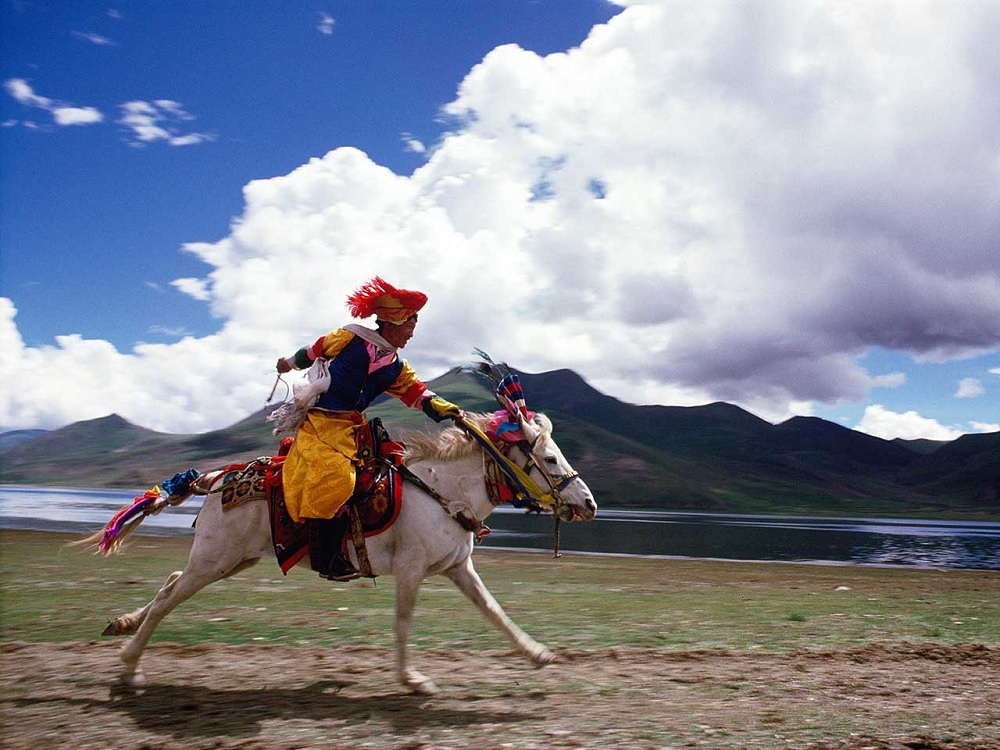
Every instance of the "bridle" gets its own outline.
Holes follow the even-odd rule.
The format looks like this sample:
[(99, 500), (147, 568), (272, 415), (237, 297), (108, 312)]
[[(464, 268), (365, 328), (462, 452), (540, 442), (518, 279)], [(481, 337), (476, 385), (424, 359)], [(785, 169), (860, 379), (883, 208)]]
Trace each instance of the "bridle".
[[(542, 432), (531, 441), (525, 439), (509, 444), (517, 448), (527, 457), (524, 466), (520, 466), (515, 462), (475, 425), (463, 418), (455, 422), (470, 435), (483, 448), (485, 456), (493, 460), (502, 474), (507, 478), (514, 490), (524, 498), (542, 506), (552, 506), (556, 511), (565, 504), (561, 495), (562, 491), (580, 476), (577, 471), (571, 471), (554, 477), (535, 457), (535, 451), (540, 440), (546, 436)], [(532, 470), (537, 470), (542, 476), (548, 486), (547, 492), (531, 477)]]
[[(540, 434), (532, 441), (523, 440), (516, 444), (528, 459), (521, 470), (530, 478), (532, 469), (537, 469), (548, 485), (551, 492), (547, 493), (541, 493), (540, 489), (537, 484), (533, 483), (535, 489), (540, 491), (536, 498), (542, 505), (551, 504), (557, 509), (564, 504), (561, 493), (566, 487), (579, 478), (579, 473), (573, 470), (557, 476), (551, 475), (546, 469), (544, 465), (535, 459), (535, 450), (537, 445), (546, 435)], [(542, 500), (552, 497), (553, 503), (546, 503)]]
[[(554, 541), (553, 558), (561, 558), (560, 547), (560, 533), (561, 509), (568, 504), (563, 501), (561, 493), (566, 487), (579, 478), (579, 473), (573, 470), (557, 476), (551, 475), (542, 464), (535, 457), (535, 450), (540, 440), (546, 435), (541, 432), (533, 441), (523, 440), (515, 444), (527, 458), (526, 462), (521, 471), (530, 479), (531, 469), (537, 469), (549, 486), (551, 493), (542, 493), (537, 485), (532, 481), (532, 487), (538, 490), (534, 495), (532, 502), (537, 510), (541, 510), (546, 504), (551, 504), (554, 521)], [(577, 511), (570, 505), (571, 519), (577, 517)], [(551, 499), (551, 503), (546, 503), (546, 499)]]

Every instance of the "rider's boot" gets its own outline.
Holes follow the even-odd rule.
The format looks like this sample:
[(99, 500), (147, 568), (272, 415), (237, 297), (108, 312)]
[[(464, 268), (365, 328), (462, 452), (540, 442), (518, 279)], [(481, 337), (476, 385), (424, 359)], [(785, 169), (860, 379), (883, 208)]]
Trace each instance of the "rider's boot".
[(360, 577), (360, 573), (352, 563), (346, 551), (346, 542), (345, 535), (349, 529), (350, 521), (350, 512), (346, 508), (330, 521), (329, 538), (330, 542), (337, 551), (333, 557), (325, 577), (335, 581), (349, 581)]
[(330, 519), (316, 519), (308, 519), (309, 547), (310, 562), (313, 570), (324, 576), (329, 569), (334, 555), (340, 544), (339, 537), (336, 541), (332, 540), (334, 521)]

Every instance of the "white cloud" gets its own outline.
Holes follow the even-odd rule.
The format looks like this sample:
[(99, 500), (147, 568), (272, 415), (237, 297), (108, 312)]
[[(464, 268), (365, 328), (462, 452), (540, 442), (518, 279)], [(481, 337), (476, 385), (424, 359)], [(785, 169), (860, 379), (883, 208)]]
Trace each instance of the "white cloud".
[(161, 326), (158, 325), (150, 327), (149, 332), (155, 334), (165, 336), (169, 338), (178, 339), (185, 336), (189, 336), (191, 332), (185, 328), (180, 326), (173, 327), (169, 326)]
[(188, 278), (179, 278), (171, 282), (173, 286), (183, 293), (199, 301), (203, 301), (207, 302), (211, 299), (211, 295), (208, 282), (202, 279)]
[[(173, 100), (165, 99), (158, 99), (153, 102), (153, 114), (157, 114), (161, 117), (169, 117), (181, 121), (187, 121), (196, 119), (186, 111), (181, 103)], [(155, 108), (160, 109), (159, 113), (155, 112)]]
[(320, 33), (328, 36), (332, 34), (335, 23), (335, 19), (327, 13), (322, 12), (319, 14), (320, 20), (317, 29)]
[(78, 38), (98, 46), (114, 46), (115, 43), (110, 39), (102, 35), (96, 33), (90, 32), (72, 31), (72, 35)]
[(61, 125), (87, 125), (101, 122), (104, 118), (103, 114), (95, 108), (91, 107), (58, 107), (51, 110), (56, 124)]
[(960, 381), (957, 391), (954, 395), (955, 398), (974, 398), (984, 394), (985, 390), (980, 380), (976, 378), (965, 378)]
[(905, 373), (899, 372), (894, 372), (881, 375), (872, 376), (869, 381), (872, 388), (899, 388), (905, 385), (907, 381), (907, 377)]
[(878, 404), (874, 404), (867, 407), (861, 420), (854, 429), (888, 440), (897, 438), (908, 439), (925, 439), (949, 441), (960, 437), (963, 433), (959, 430), (947, 427), (934, 420), (922, 416), (914, 411), (899, 413), (891, 411)]
[[(186, 338), (171, 344), (141, 344), (130, 354), (120, 353), (107, 341), (85, 339), (78, 335), (58, 336), (54, 346), (26, 347), (14, 324), (15, 309), (8, 299), (0, 298), (0, 377), (17, 387), (0, 389), (0, 429), (11, 429), (23, 425), (50, 427), (116, 413), (154, 429), (175, 432), (197, 432), (232, 423), (234, 414), (246, 414), (249, 403), (259, 409), (263, 402), (260, 385), (270, 374), (254, 363), (252, 354), (237, 351), (229, 352), (223, 357), (205, 358), (209, 351), (224, 352), (225, 345), (213, 336), (201, 339)], [(242, 385), (232, 383), (230, 368), (244, 371), (248, 381)], [(74, 377), (69, 380), (57, 374), (60, 367), (74, 367)]]
[(214, 140), (214, 136), (203, 133), (190, 133), (182, 135), (172, 136), (166, 140), (171, 146), (182, 146), (195, 145)]
[(7, 91), (16, 101), (26, 106), (36, 107), (47, 109), (53, 105), (52, 100), (35, 94), (32, 87), (23, 79), (8, 79), (4, 84)]
[[(432, 378), (481, 347), (530, 372), (569, 367), (621, 399), (652, 404), (730, 400), (767, 416), (807, 412), (814, 403), (864, 403), (871, 388), (905, 386), (904, 373), (870, 375), (858, 361), (871, 348), (937, 360), (994, 351), (1000, 346), (1000, 274), (996, 262), (998, 131), (1000, 60), (994, 53), (1000, 4), (919, 1), (856, 3), (845, 14), (841, 0), (747, 4), (739, 0), (709, 0), (698, 4), (665, 1), (632, 4), (573, 50), (543, 57), (510, 44), (496, 49), (470, 71), (444, 111), (451, 128), (413, 175), (398, 176), (355, 149), (341, 147), (282, 176), (252, 182), (244, 188), (245, 208), (222, 240), (185, 245), (211, 268), (204, 278), (175, 280), (174, 287), (208, 305), (221, 324), (217, 334), (115, 354), (95, 343), (64, 336), (54, 348), (21, 350), (20, 356), (57, 368), (79, 353), (111, 369), (119, 390), (73, 391), (63, 413), (47, 403), (47, 419), (77, 415), (80, 401), (161, 429), (191, 430), (235, 421), (259, 406), (277, 358), (347, 320), (343, 298), (373, 274), (431, 295), (408, 355), (420, 373)], [(141, 101), (124, 106), (122, 121), (137, 144), (207, 138), (187, 130), (191, 117), (176, 103)], [(898, 414), (871, 405), (862, 423), (870, 431), (949, 439), (959, 432), (913, 412)], [(42, 398), (41, 385), (27, 384), (0, 419), (20, 423)]]
[(975, 421), (971, 421), (970, 424), (976, 432), (987, 433), (1000, 431), (1000, 423), (987, 423)]
[[(17, 102), (25, 106), (42, 109), (51, 113), (55, 124), (62, 126), (75, 125), (86, 125), (98, 123), (104, 119), (102, 113), (94, 107), (78, 107), (57, 102), (52, 99), (36, 94), (30, 84), (23, 79), (8, 79), (4, 84), (5, 89)], [(31, 123), (25, 122), (25, 127), (33, 127)]]
[(121, 116), (117, 122), (125, 127), (130, 133), (132, 145), (141, 146), (150, 143), (161, 141), (173, 146), (183, 146), (194, 145), (214, 140), (214, 135), (196, 132), (182, 132), (181, 123), (196, 119), (184, 110), (183, 106), (178, 102), (170, 100), (157, 100), (153, 102), (136, 100), (120, 104)]
[(1000, 368), (992, 368), (988, 371), (992, 374), (1000, 375)]
[(422, 154), (426, 153), (427, 149), (424, 143), (410, 134), (408, 133), (402, 133), (402, 139), (407, 151), (414, 153)]

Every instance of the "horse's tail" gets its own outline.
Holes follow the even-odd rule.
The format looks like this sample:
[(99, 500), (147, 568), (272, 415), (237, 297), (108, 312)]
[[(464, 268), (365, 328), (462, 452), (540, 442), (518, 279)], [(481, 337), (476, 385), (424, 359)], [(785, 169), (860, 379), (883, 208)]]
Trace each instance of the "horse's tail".
[[(109, 522), (103, 529), (83, 539), (67, 543), (67, 546), (81, 546), (91, 550), (100, 555), (107, 556), (118, 554), (124, 551), (126, 540), (137, 526), (145, 519), (146, 513), (116, 528), (113, 522)], [(131, 508), (128, 507), (121, 509), (120, 513)]]
[(82, 546), (93, 550), (97, 554), (108, 556), (121, 553), (124, 549), (125, 542), (147, 516), (157, 514), (168, 506), (180, 504), (197, 491), (196, 480), (205, 479), (196, 469), (190, 469), (186, 472), (180, 473), (147, 491), (142, 495), (135, 498), (132, 503), (119, 509), (108, 523), (99, 531), (85, 538), (68, 544), (68, 546)]

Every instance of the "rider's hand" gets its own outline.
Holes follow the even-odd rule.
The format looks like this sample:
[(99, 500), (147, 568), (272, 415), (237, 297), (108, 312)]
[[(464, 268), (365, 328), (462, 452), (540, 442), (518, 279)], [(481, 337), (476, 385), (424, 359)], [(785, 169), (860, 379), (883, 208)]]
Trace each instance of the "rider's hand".
[(440, 422), (450, 418), (455, 419), (460, 418), (464, 415), (462, 409), (456, 405), (445, 400), (437, 396), (433, 396), (424, 400), (421, 405), (422, 411), (437, 422)]
[(276, 369), (279, 374), (283, 374), (291, 371), (292, 367), (289, 362), (287, 358), (282, 357), (277, 360)]

